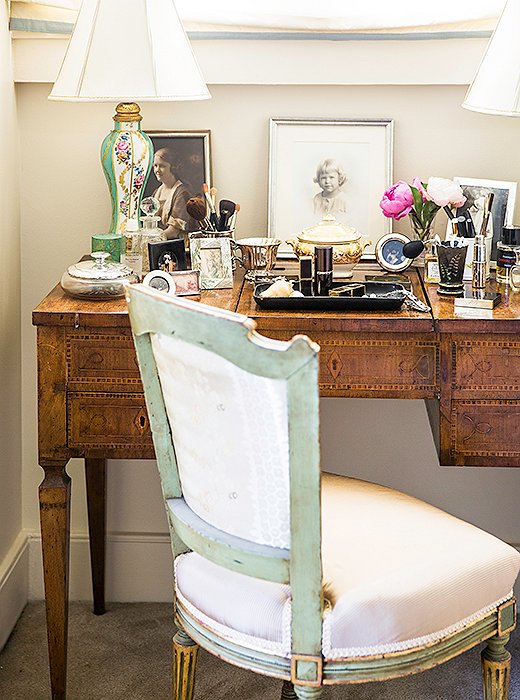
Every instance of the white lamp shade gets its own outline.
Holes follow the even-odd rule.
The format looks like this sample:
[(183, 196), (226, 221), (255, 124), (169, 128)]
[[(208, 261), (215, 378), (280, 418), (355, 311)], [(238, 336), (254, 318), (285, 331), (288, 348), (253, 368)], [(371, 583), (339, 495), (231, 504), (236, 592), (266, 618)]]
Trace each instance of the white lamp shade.
[(508, 0), (494, 32), (491, 38), (477, 73), (469, 89), (462, 106), (467, 109), (485, 113), (508, 116), (520, 116), (520, 43), (519, 39), (520, 17), (520, 0)]
[(169, 101), (206, 99), (210, 96), (174, 4), (173, 0), (84, 0), (60, 71), (49, 98), (57, 100), (84, 101)]

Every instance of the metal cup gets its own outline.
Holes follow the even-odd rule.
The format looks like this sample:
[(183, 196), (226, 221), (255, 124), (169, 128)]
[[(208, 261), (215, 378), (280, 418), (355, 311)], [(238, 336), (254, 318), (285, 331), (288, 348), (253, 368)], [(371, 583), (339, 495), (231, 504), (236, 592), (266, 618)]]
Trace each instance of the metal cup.
[(271, 238), (252, 237), (231, 242), (234, 252), (240, 255), (233, 255), (233, 260), (240, 265), (246, 270), (246, 280), (253, 282), (260, 278), (268, 277), (276, 262), (277, 251), (281, 241), (277, 239)]
[(457, 246), (458, 241), (445, 241), (437, 247), (437, 253), (439, 268), (440, 283), (439, 284), (438, 293), (442, 295), (453, 296), (457, 296), (463, 293), (464, 289), (463, 279), (467, 250), (467, 246)]

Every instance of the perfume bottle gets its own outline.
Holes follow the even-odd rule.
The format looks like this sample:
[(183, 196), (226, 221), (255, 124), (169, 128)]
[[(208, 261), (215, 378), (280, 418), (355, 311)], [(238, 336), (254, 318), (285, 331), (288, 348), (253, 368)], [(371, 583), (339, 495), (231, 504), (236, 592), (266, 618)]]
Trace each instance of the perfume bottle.
[(440, 283), (440, 277), (436, 243), (433, 241), (426, 241), (426, 250), (424, 259), (425, 271), (425, 282), (430, 283)]
[(141, 236), (142, 274), (144, 275), (150, 271), (150, 264), (149, 259), (148, 244), (158, 242), (165, 240), (164, 231), (158, 227), (158, 222), (161, 218), (156, 215), (160, 205), (159, 201), (153, 197), (146, 197), (141, 204), (141, 209), (145, 215), (140, 219), (142, 223)]
[(142, 236), (137, 219), (128, 219), (124, 235), (124, 241), (121, 256), (121, 262), (129, 267), (140, 277), (142, 276), (142, 265), (143, 259), (141, 241)]

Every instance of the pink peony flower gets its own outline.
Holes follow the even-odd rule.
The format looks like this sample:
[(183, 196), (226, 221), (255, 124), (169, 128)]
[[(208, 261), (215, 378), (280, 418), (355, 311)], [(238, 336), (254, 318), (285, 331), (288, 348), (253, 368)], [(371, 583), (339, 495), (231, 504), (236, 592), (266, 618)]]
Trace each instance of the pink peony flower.
[(414, 204), (412, 192), (409, 185), (403, 181), (399, 181), (387, 190), (386, 190), (380, 202), (380, 206), (385, 216), (391, 218), (398, 220), (409, 214)]
[(411, 185), (417, 189), (421, 194), (422, 196), (423, 202), (428, 200), (429, 199), (427, 191), (418, 177), (415, 177), (412, 182)]

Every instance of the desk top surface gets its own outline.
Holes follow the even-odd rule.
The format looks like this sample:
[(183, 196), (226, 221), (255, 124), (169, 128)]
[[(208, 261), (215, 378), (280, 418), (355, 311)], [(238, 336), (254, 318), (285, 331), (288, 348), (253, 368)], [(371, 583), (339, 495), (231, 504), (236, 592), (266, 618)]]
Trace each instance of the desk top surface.
[[(520, 331), (520, 293), (514, 293), (502, 284), (498, 289), (502, 295), (501, 303), (493, 310), (470, 309), (455, 309), (453, 299), (438, 296), (437, 285), (424, 284), (419, 268), (410, 268), (406, 274), (411, 280), (414, 294), (431, 306), (431, 313), (423, 313), (410, 310), (403, 306), (399, 311), (343, 312), (287, 312), (262, 310), (256, 304), (252, 295), (252, 286), (244, 281), (241, 274), (236, 274), (233, 289), (208, 290), (193, 298), (210, 305), (248, 315), (257, 322), (259, 330), (275, 329), (279, 328), (310, 333), (314, 330), (354, 332), (430, 332), (435, 331), (485, 333), (516, 333)], [(129, 324), (125, 299), (107, 300), (82, 300), (67, 296), (58, 284), (42, 301), (33, 312), (33, 324), (38, 325), (53, 325), (79, 327), (115, 327), (128, 328)], [(366, 274), (383, 274), (376, 265), (361, 263), (354, 271), (354, 279), (362, 281)], [(497, 287), (493, 281), (488, 284), (488, 291)]]

